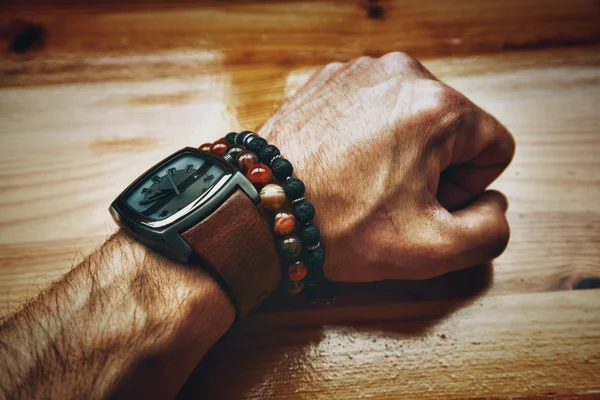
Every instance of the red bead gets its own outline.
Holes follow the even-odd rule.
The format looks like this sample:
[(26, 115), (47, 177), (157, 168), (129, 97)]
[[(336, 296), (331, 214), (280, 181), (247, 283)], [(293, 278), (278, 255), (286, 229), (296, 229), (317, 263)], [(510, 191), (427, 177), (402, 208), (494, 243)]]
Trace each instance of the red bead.
[(213, 143), (210, 149), (211, 152), (220, 156), (223, 156), (227, 151), (230, 145), (230, 143), (223, 139), (220, 139)]
[(210, 153), (211, 149), (212, 144), (210, 143), (205, 143), (200, 146), (199, 145), (199, 149)]
[(238, 166), (242, 173), (246, 174), (250, 168), (254, 165), (259, 164), (259, 160), (257, 155), (250, 151), (246, 150), (241, 152), (237, 155), (236, 161), (237, 159)]
[(263, 164), (257, 164), (250, 167), (246, 175), (246, 176), (251, 183), (258, 187), (261, 187), (271, 182), (272, 180), (272, 173), (269, 167)]
[(291, 265), (290, 265), (288, 269), (288, 279), (291, 281), (297, 282), (302, 280), (307, 274), (307, 268), (303, 263), (299, 262), (296, 263)]
[(283, 236), (288, 235), (294, 230), (295, 226), (295, 218), (292, 213), (284, 212), (279, 212), (275, 217), (273, 227), (275, 233)]

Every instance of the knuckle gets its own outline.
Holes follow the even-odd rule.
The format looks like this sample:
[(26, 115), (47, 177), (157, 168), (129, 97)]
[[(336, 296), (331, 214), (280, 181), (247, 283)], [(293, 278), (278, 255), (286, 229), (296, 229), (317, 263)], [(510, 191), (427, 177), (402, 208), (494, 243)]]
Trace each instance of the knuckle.
[(406, 53), (398, 51), (395, 51), (384, 54), (380, 59), (385, 62), (400, 63), (408, 62), (413, 58), (410, 56)]
[(430, 81), (429, 85), (430, 85), (429, 89), (432, 96), (437, 100), (436, 103), (441, 111), (450, 111), (454, 112), (458, 115), (462, 114), (466, 109), (466, 100), (464, 96), (454, 89), (438, 81)]
[(401, 68), (420, 69), (420, 63), (415, 59), (409, 55), (405, 53), (401, 52), (390, 52), (381, 57), (380, 61), (391, 66), (396, 66)]
[(337, 71), (341, 69), (344, 64), (339, 62), (330, 62), (321, 68), (314, 74), (312, 78), (312, 82), (322, 83), (326, 80), (332, 76), (334, 76)]
[(372, 58), (368, 56), (361, 56), (351, 60), (348, 64), (349, 66), (353, 66), (354, 67), (359, 66), (370, 63), (372, 60)]
[(371, 64), (372, 58), (368, 56), (361, 56), (351, 60), (346, 63), (341, 65), (339, 69), (336, 72), (343, 76), (349, 76), (354, 75), (358, 73), (362, 70), (366, 68)]
[(323, 70), (329, 71), (333, 71), (337, 70), (343, 66), (344, 64), (340, 62), (330, 62), (323, 67)]
[(444, 136), (454, 132), (464, 124), (470, 115), (472, 108), (469, 101), (461, 94), (452, 88), (440, 82), (431, 80), (421, 80), (418, 85), (418, 92), (422, 94), (423, 107), (427, 117), (431, 120), (439, 133)]

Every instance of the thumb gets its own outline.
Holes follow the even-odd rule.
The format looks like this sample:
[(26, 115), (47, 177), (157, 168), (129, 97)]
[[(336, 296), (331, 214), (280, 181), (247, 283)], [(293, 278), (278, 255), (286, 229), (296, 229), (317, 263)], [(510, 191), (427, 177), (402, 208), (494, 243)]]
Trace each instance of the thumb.
[(444, 263), (444, 272), (471, 267), (487, 262), (500, 255), (505, 249), (509, 241), (510, 231), (506, 215), (508, 204), (506, 197), (499, 192), (490, 190), (483, 193), (474, 199), (467, 207), (451, 213), (444, 209), (437, 216), (441, 234), (447, 236), (444, 240), (450, 250)]

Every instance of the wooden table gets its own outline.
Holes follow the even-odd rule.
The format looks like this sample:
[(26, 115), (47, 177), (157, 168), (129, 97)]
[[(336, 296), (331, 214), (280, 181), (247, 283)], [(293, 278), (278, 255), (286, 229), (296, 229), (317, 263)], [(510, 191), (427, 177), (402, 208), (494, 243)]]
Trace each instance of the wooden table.
[(424, 282), (386, 282), (374, 285), (343, 285), (336, 305), (316, 308), (275, 298), (232, 330), (203, 361), (183, 392), (184, 397), (227, 399), (473, 398), (477, 397), (600, 398), (600, 158), (600, 3), (593, 0), (522, 0), (282, 1), (262, 2), (114, 0), (84, 1), (5, 0), (0, 7), (0, 314), (5, 314), (64, 272), (104, 240), (114, 228), (106, 209), (116, 194), (149, 165), (178, 148), (208, 141), (228, 131), (257, 127), (318, 68), (327, 62), (400, 50), (422, 59), (429, 69), (503, 121), (515, 136), (519, 147), (513, 164), (493, 186), (505, 192), (510, 200), (509, 217), (513, 232), (508, 251), (491, 266), (484, 266)]

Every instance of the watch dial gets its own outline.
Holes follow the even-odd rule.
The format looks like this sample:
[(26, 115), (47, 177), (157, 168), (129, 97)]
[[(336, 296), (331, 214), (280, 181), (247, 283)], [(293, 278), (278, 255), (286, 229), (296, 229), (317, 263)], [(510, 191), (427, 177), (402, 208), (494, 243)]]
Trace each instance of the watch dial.
[(124, 201), (137, 212), (151, 220), (162, 220), (173, 215), (191, 203), (209, 190), (225, 172), (221, 166), (192, 153), (183, 153), (165, 164), (159, 169), (147, 175), (134, 187), (129, 190), (124, 196)]

